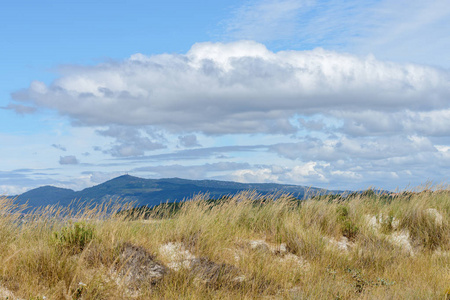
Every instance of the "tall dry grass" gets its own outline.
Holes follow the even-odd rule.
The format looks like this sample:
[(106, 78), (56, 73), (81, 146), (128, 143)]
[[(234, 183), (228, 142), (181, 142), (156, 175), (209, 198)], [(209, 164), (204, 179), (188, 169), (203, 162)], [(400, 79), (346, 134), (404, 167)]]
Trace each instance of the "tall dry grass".
[[(24, 216), (11, 199), (0, 198), (0, 300), (4, 289), (12, 299), (202, 299), (445, 299), (450, 293), (450, 192), (443, 188), (418, 192), (405, 192), (392, 197), (379, 195), (371, 192), (353, 195), (347, 198), (323, 197), (298, 201), (287, 195), (261, 196), (253, 192), (245, 192), (219, 202), (210, 202), (202, 195), (182, 204), (178, 211), (167, 214), (163, 206), (153, 211), (149, 219), (138, 213), (131, 218), (126, 214), (115, 214), (120, 210), (127, 210), (131, 206), (83, 206), (79, 204), (67, 209), (50, 207)], [(131, 289), (132, 282), (119, 274), (130, 274), (126, 267), (128, 258), (123, 258), (123, 250), (127, 244), (142, 250), (167, 270), (158, 280)], [(174, 261), (160, 250), (165, 245), (177, 245), (198, 267), (173, 268)], [(216, 272), (201, 271), (205, 265)]]

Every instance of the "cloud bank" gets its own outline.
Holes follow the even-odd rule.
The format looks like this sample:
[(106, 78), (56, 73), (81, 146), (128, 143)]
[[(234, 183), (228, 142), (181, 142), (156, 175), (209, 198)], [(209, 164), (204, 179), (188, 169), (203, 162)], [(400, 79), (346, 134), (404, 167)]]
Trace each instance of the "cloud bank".
[[(88, 66), (66, 67), (61, 70), (61, 76), (49, 85), (36, 81), (32, 82), (29, 88), (14, 94), (13, 99), (35, 106), (53, 109), (83, 125), (101, 125), (152, 126), (176, 133), (191, 132), (200, 132), (210, 135), (242, 133), (293, 133), (299, 129), (289, 119), (297, 115), (308, 116), (318, 114), (335, 117), (346, 120), (347, 130), (351, 130), (351, 124), (363, 114), (406, 113), (414, 120), (428, 115), (446, 122), (447, 116), (442, 110), (449, 110), (450, 86), (450, 72), (421, 65), (392, 63), (378, 60), (372, 56), (362, 57), (318, 49), (310, 51), (289, 51), (271, 52), (264, 45), (251, 41), (241, 41), (226, 44), (218, 43), (197, 43), (184, 55), (165, 54), (149, 56), (135, 54), (125, 61)], [(400, 124), (412, 129), (414, 124)], [(159, 146), (148, 144), (150, 148)], [(378, 130), (385, 130), (379, 126)]]
[[(14, 101), (9, 107), (26, 107), (51, 109), (69, 118), (77, 128), (88, 128), (93, 133), (85, 146), (75, 153), (65, 140), (64, 147), (56, 141), (51, 147), (76, 155), (61, 156), (59, 163), (65, 168), (88, 168), (109, 172), (132, 171), (143, 177), (169, 177), (210, 178), (252, 182), (279, 182), (337, 188), (363, 188), (373, 185), (385, 188), (420, 184), (429, 179), (446, 179), (450, 161), (450, 71), (423, 65), (381, 61), (371, 55), (359, 56), (316, 48), (309, 51), (270, 51), (262, 44), (250, 40), (228, 43), (196, 43), (186, 54), (134, 55), (123, 61), (109, 62), (91, 66), (61, 66), (59, 77), (49, 84), (35, 81), (26, 89), (13, 94)], [(83, 164), (76, 158), (93, 149), (92, 156), (83, 155)], [(78, 139), (85, 139), (86, 132), (82, 131)], [(101, 162), (105, 154), (113, 158)]]

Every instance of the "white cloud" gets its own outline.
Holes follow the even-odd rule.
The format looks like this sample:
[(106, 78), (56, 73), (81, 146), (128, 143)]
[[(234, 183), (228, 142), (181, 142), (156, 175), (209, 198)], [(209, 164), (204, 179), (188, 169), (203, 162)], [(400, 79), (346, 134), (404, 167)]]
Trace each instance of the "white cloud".
[(181, 146), (189, 148), (192, 147), (197, 147), (201, 146), (198, 141), (196, 135), (192, 134), (188, 134), (190, 135), (180, 136), (179, 137), (178, 136), (179, 142), (181, 145)]
[(28, 89), (14, 94), (16, 101), (30, 102), (34, 105), (54, 109), (83, 125), (104, 125), (149, 126), (174, 132), (202, 132), (208, 134), (246, 133), (294, 133), (297, 129), (287, 120), (294, 115), (328, 114), (339, 112), (348, 114), (369, 111), (381, 113), (408, 110), (414, 113), (425, 113), (430, 110), (448, 109), (450, 93), (450, 72), (418, 65), (389, 63), (377, 60), (371, 56), (365, 58), (319, 49), (311, 51), (289, 51), (271, 52), (261, 44), (248, 41), (242, 41), (227, 44), (215, 43), (198, 43), (185, 55), (158, 55), (152, 56), (134, 55), (131, 59), (118, 63), (107, 63), (94, 66), (66, 69), (63, 75), (48, 86), (40, 82), (33, 82)]
[(76, 165), (80, 163), (76, 157), (77, 156), (70, 155), (68, 156), (60, 156), (59, 164), (64, 165)]
[[(318, 164), (317, 162), (309, 162), (301, 166), (297, 166), (293, 167), (289, 175), (295, 178), (299, 178), (296, 180), (307, 182), (311, 180), (311, 177), (315, 177), (320, 181), (326, 181), (326, 177), (324, 176), (320, 170), (317, 170)], [(326, 164), (323, 166), (326, 167), (330, 165)]]
[[(448, 71), (426, 66), (379, 61), (372, 56), (362, 57), (318, 49), (311, 51), (270, 51), (263, 45), (249, 40), (231, 43), (202, 43), (194, 45), (187, 54), (146, 56), (139, 53), (122, 62), (107, 63), (86, 67), (68, 67), (51, 85), (35, 82), (26, 90), (15, 94), (15, 99), (39, 107), (51, 108), (68, 117), (77, 124), (76, 135), (50, 140), (57, 146), (63, 145), (75, 155), (73, 160), (62, 156), (60, 163), (78, 162), (76, 157), (98, 145), (98, 149), (76, 168), (85, 171), (88, 165), (106, 173), (132, 169), (143, 176), (162, 177), (216, 178), (249, 182), (274, 182), (351, 188), (374, 185), (385, 186), (388, 178), (399, 185), (409, 182), (418, 184), (429, 178), (443, 178), (450, 163), (450, 152), (442, 150), (450, 144), (450, 75)], [(114, 160), (105, 160), (104, 153), (114, 156)], [(199, 145), (198, 135), (205, 146)], [(51, 158), (56, 154), (46, 151)]]
[(103, 136), (115, 138), (115, 143), (112, 143), (112, 148), (103, 151), (117, 157), (142, 156), (147, 151), (151, 151), (165, 148), (167, 147), (158, 140), (164, 140), (164, 136), (159, 136), (149, 130), (143, 130), (139, 128), (123, 126), (112, 125), (104, 130), (97, 130), (97, 133)]
[(322, 139), (307, 139), (301, 140), (295, 143), (285, 143), (275, 144), (270, 147), (270, 150), (284, 157), (294, 160), (311, 161), (334, 162), (339, 160), (359, 163), (372, 161), (383, 160), (394, 157), (411, 157), (418, 154), (422, 154), (426, 153), (430, 155), (438, 151), (427, 137), (421, 136), (413, 136), (405, 137), (400, 135), (389, 137), (371, 137), (361, 138), (363, 137), (354, 138), (343, 136), (338, 138), (321, 140)]
[[(165, 54), (149, 56), (138, 53), (123, 61), (107, 62), (90, 66), (67, 66), (60, 69), (59, 77), (51, 83), (32, 82), (29, 88), (14, 94), (15, 101), (3, 108), (23, 114), (43, 111), (47, 108), (69, 117), (78, 130), (90, 130), (89, 140), (85, 134), (48, 139), (47, 148), (31, 146), (7, 162), (10, 168), (18, 163), (35, 168), (42, 167), (43, 161), (55, 160), (56, 150), (48, 151), (48, 144), (67, 148), (75, 159), (95, 146), (99, 148), (76, 167), (85, 170), (87, 164), (96, 165), (108, 175), (130, 166), (137, 169), (151, 163), (158, 165), (139, 170), (163, 176), (215, 176), (242, 181), (281, 182), (359, 186), (367, 182), (371, 185), (390, 181), (419, 183), (428, 178), (442, 178), (450, 165), (450, 71), (440, 67), (449, 67), (450, 38), (448, 34), (450, 7), (445, 0), (418, 1), (394, 0), (371, 1), (310, 0), (250, 0), (243, 3), (224, 24), (227, 38), (252, 40), (224, 43), (197, 43), (186, 54)], [(227, 158), (243, 165), (220, 165), (216, 162)], [(80, 185), (93, 184), (90, 178), (79, 177)], [(315, 49), (307, 51), (271, 51), (272, 49)], [(409, 63), (413, 61), (441, 66), (436, 68)], [(116, 158), (105, 162), (105, 152)], [(5, 147), (20, 148), (11, 143), (5, 142)], [(198, 147), (177, 151), (176, 147)], [(23, 159), (32, 150), (34, 157)], [(62, 162), (71, 160), (67, 157), (60, 157)], [(257, 166), (258, 161), (271, 163)], [(112, 173), (106, 169), (115, 164)], [(201, 136), (202, 148), (196, 136)], [(160, 166), (162, 160), (169, 165)]]
[(387, 113), (385, 112), (370, 110), (354, 112), (355, 111), (337, 111), (330, 113), (335, 117), (345, 121), (343, 125), (339, 130), (347, 134), (353, 136), (377, 136), (396, 135), (400, 133), (407, 135), (448, 136), (450, 135), (450, 109), (446, 109), (426, 111), (411, 111), (408, 109), (401, 111)]
[(328, 163), (323, 163), (310, 161), (308, 162), (294, 165), (289, 167), (277, 165), (252, 166), (252, 168), (238, 170), (233, 172), (229, 176), (230, 179), (240, 182), (249, 183), (255, 182), (268, 183), (272, 182), (304, 185), (308, 185), (312, 182), (315, 182), (315, 186), (325, 187), (339, 177), (341, 182), (349, 182), (353, 180), (361, 180), (362, 176), (360, 173), (352, 171), (342, 171), (336, 169)]
[(247, 183), (264, 183), (279, 182), (278, 180), (278, 176), (272, 174), (272, 170), (268, 168), (264, 168), (262, 169), (245, 169), (236, 171), (231, 174), (231, 178), (236, 181), (238, 182)]
[(30, 189), (28, 188), (23, 186), (7, 185), (0, 185), (0, 198), (3, 196), (14, 195), (18, 195), (23, 193)]

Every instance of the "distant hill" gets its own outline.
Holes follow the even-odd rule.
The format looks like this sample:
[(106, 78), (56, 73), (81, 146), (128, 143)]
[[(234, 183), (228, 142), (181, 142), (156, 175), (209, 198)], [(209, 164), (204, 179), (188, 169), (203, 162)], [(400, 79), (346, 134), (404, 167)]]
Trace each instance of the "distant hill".
[(123, 175), (95, 186), (76, 192), (72, 190), (49, 186), (45, 186), (34, 189), (22, 194), (17, 197), (19, 203), (23, 203), (27, 202), (31, 208), (57, 204), (65, 206), (69, 204), (72, 200), (90, 201), (99, 203), (113, 199), (113, 200), (120, 199), (130, 202), (135, 202), (137, 206), (146, 205), (150, 207), (162, 203), (167, 202), (182, 201), (190, 198), (197, 194), (208, 194), (210, 198), (215, 199), (228, 195), (235, 194), (242, 191), (253, 190), (261, 194), (267, 194), (279, 192), (290, 193), (295, 197), (301, 199), (306, 195), (329, 194), (341, 193), (343, 191), (333, 191), (316, 188), (311, 188), (303, 186), (268, 183), (253, 183), (247, 184), (228, 181), (206, 180), (190, 180), (177, 178), (159, 179), (145, 179), (128, 175)]
[(17, 202), (22, 203), (28, 202), (26, 203), (31, 207), (37, 207), (42, 206), (53, 205), (57, 204), (65, 206), (69, 204), (72, 200), (76, 198), (76, 192), (70, 189), (60, 188), (52, 186), (41, 186), (43, 187), (36, 188), (17, 196)]

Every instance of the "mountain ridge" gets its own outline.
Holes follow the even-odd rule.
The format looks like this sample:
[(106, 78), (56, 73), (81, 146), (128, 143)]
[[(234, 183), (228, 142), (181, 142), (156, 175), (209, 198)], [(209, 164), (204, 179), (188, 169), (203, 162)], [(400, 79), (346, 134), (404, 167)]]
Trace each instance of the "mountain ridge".
[(212, 199), (217, 199), (224, 196), (231, 195), (244, 191), (251, 190), (261, 194), (286, 193), (292, 194), (296, 198), (302, 199), (306, 196), (321, 194), (332, 194), (341, 193), (345, 191), (328, 190), (312, 187), (307, 187), (299, 185), (271, 183), (242, 183), (230, 181), (208, 180), (195, 180), (179, 178), (178, 177), (172, 178), (148, 179), (128, 175), (122, 175), (99, 184), (79, 191), (51, 186), (42, 186), (19, 195), (16, 198), (19, 204), (27, 203), (32, 208), (58, 204), (64, 206), (69, 205), (73, 200), (100, 203), (111, 200), (122, 200), (126, 202), (134, 202), (136, 207), (145, 205), (151, 207), (166, 202), (184, 201), (198, 194), (206, 194)]

